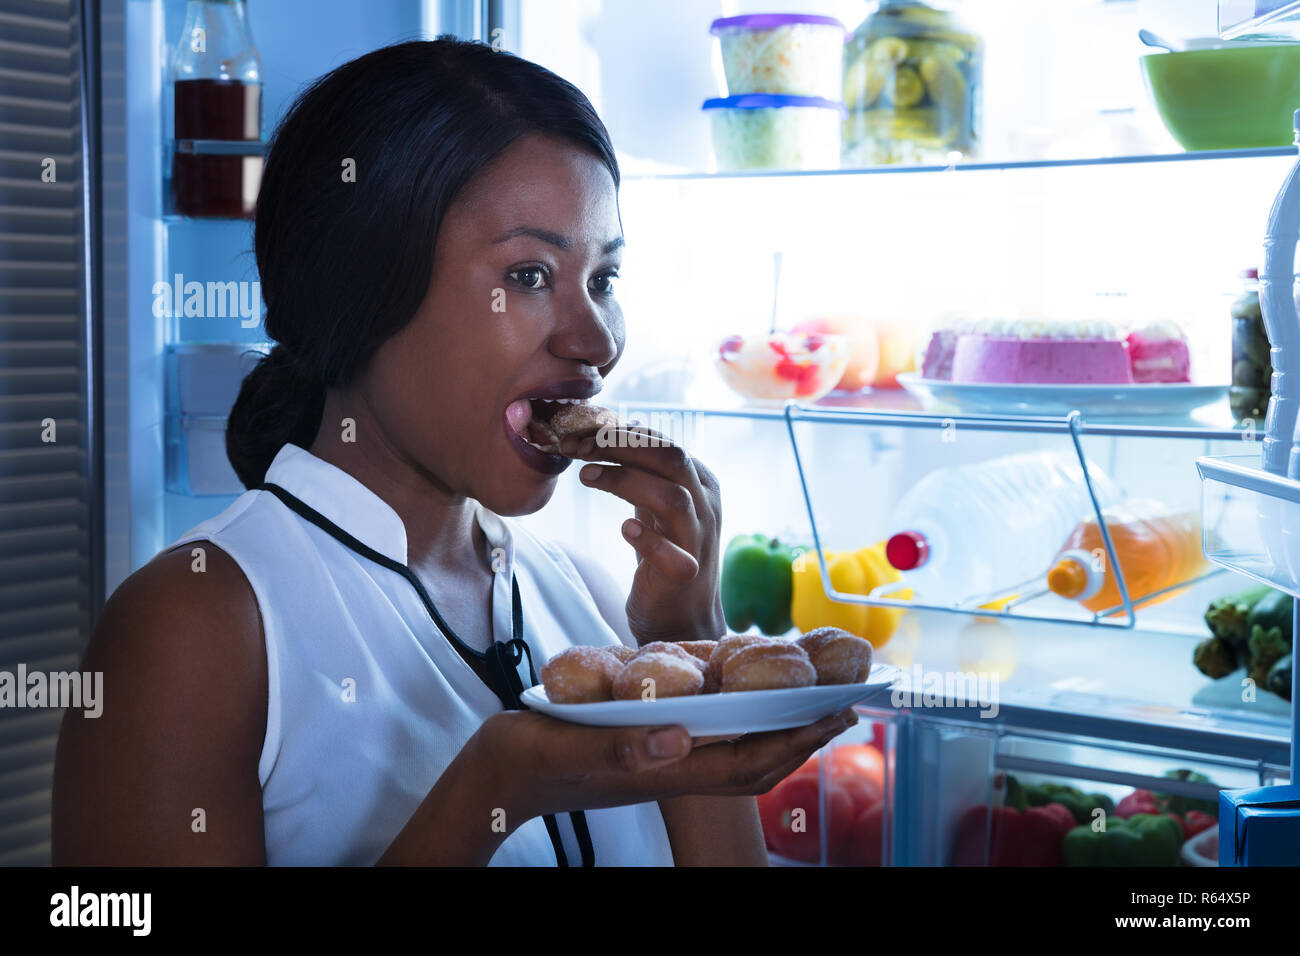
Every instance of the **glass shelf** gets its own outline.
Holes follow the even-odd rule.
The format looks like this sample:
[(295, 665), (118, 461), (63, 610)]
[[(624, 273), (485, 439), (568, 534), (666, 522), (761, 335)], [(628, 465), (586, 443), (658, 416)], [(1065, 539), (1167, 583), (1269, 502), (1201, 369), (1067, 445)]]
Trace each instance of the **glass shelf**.
[[(997, 681), (999, 720), (1010, 725), (1168, 747), (1181, 747), (1242, 756), (1255, 755), (1262, 746), (1271, 750), (1271, 762), (1287, 766), (1291, 726), (1288, 714), (1268, 708), (1263, 696), (1255, 702), (1204, 702), (1211, 684), (1192, 664), (1192, 650), (1197, 638), (1147, 629), (1079, 628), (1063, 624), (967, 619), (924, 611), (906, 614), (892, 639), (877, 650), (877, 659), (904, 669), (900, 689), (914, 687), (925, 673), (982, 673)], [(990, 725), (964, 696), (950, 708), (925, 707), (926, 716)]]
[(919, 173), (990, 171), (1124, 165), (1235, 159), (1269, 158), (1294, 155), (1296, 151), (1292, 145), (1260, 148), (1225, 150), (1208, 150), (1163, 154), (1128, 155), (1101, 157), (970, 162), (959, 162), (948, 165), (891, 165), (813, 170), (762, 170), (719, 172), (690, 171), (626, 173), (623, 181), (760, 179)]
[[(1068, 416), (1047, 416), (968, 414), (927, 409), (904, 391), (885, 390), (854, 395), (832, 396), (812, 405), (792, 403), (792, 417), (797, 420), (836, 424), (871, 424), (867, 419), (875, 415), (891, 416), (889, 424), (904, 425), (913, 418), (929, 421), (937, 416), (959, 425), (979, 423), (984, 430), (996, 430), (1000, 424), (1008, 431), (1036, 430), (1058, 432), (1067, 427)], [(1085, 417), (1079, 429), (1081, 434), (1133, 438), (1176, 438), (1251, 442), (1263, 439), (1261, 434), (1234, 424), (1225, 399), (1194, 416), (1178, 418), (1111, 419), (1099, 416)], [(694, 405), (689, 403), (622, 400), (614, 393), (609, 404), (625, 419), (634, 419), (656, 431), (667, 432), (655, 423), (691, 416), (728, 418), (785, 423), (787, 416), (783, 405), (722, 404)]]
[(1250, 35), (1279, 35), (1289, 38), (1300, 38), (1300, 0), (1218, 0), (1218, 23), (1221, 36), (1227, 40)]

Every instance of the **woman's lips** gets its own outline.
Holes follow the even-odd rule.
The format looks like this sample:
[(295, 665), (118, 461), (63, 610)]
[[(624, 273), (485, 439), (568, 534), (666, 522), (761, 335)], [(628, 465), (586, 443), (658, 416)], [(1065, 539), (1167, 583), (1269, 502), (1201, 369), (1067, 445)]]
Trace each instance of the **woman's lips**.
[[(521, 425), (525, 433), (532, 414), (530, 404), (527, 399), (510, 403), (503, 417), (503, 428), (513, 449), (525, 464), (538, 473), (550, 476), (558, 475), (568, 467), (572, 460), (562, 455), (546, 453), (537, 448), (515, 428)], [(522, 413), (517, 407), (521, 404), (526, 407)]]

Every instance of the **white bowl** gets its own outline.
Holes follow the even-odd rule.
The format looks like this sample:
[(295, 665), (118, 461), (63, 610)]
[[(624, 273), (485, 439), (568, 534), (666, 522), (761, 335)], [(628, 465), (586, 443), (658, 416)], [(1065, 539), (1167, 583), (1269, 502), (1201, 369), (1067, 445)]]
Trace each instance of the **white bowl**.
[(1181, 851), (1182, 860), (1186, 865), (1200, 867), (1218, 867), (1218, 837), (1219, 833), (1217, 825), (1209, 828), (1197, 834), (1183, 844)]

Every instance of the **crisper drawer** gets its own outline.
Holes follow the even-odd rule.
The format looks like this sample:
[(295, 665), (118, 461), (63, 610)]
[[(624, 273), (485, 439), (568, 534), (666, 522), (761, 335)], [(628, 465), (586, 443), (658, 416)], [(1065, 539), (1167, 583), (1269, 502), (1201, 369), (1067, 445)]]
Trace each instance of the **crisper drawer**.
[(954, 722), (914, 718), (918, 767), (912, 777), (917, 791), (900, 811), (902, 829), (916, 863), (955, 866), (1216, 866), (1218, 790), (1260, 786), (1286, 777), (1286, 769), (1234, 758), (1214, 757), (1161, 748), (1016, 729), (972, 730)]
[(896, 716), (890, 712), (858, 707), (859, 724), (842, 734), (794, 773), (757, 800), (771, 863), (775, 865), (888, 866), (892, 857), (894, 771), (897, 740)]

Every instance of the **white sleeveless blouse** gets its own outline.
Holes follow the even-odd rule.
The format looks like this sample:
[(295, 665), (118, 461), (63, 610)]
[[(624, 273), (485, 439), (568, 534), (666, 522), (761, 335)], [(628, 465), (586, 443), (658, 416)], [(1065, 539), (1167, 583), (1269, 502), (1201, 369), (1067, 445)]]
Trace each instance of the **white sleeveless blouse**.
[[(455, 756), (486, 718), (503, 706), (437, 628), (410, 581), (359, 554), (292, 511), (270, 491), (246, 491), (223, 512), (185, 532), (174, 544), (210, 540), (237, 561), (257, 598), (265, 636), (269, 690), (265, 737), (259, 763), (267, 858), (270, 865), (371, 865), (382, 855)], [(508, 642), (512, 635), (512, 572), (518, 580), (524, 614), (524, 632), (536, 670), (566, 646), (620, 644), (576, 570), (561, 550), (480, 506), (476, 514), (497, 572), (492, 596), (493, 640)], [(389, 505), (349, 474), (293, 444), (285, 444), (270, 465), (265, 480), (283, 487), (362, 543), (400, 563), (408, 564), (404, 523)], [(657, 803), (586, 811), (596, 865), (672, 865), (671, 849)], [(522, 824), (493, 855), (491, 865), (556, 865), (555, 853), (542, 818)], [(570, 866), (582, 858), (568, 814), (555, 816)], [(462, 820), (464, 826), (491, 826), (494, 807), (483, 806), (481, 820)]]

